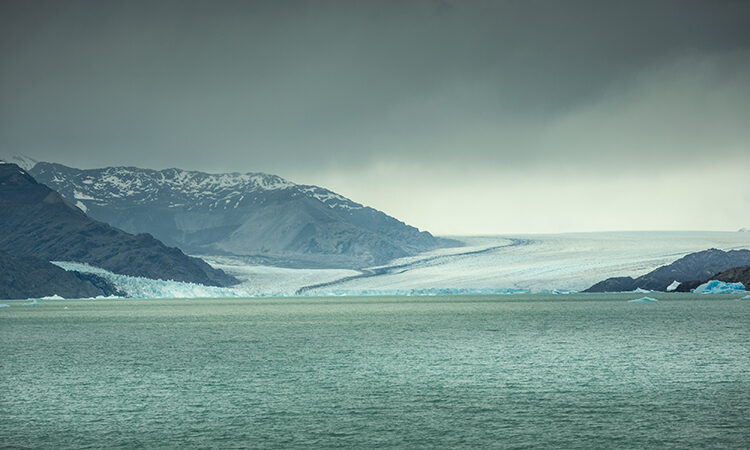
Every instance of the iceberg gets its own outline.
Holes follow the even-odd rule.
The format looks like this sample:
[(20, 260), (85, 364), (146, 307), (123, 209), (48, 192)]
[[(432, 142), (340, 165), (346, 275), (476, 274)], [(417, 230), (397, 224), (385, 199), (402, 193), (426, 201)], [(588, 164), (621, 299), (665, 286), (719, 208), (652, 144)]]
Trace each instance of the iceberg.
[(681, 283), (676, 280), (675, 280), (665, 289), (669, 292), (671, 292), (675, 290), (679, 287)]
[(729, 283), (717, 280), (711, 280), (690, 291), (692, 292), (702, 294), (717, 294), (741, 292), (745, 292), (745, 287), (741, 282)]
[(741, 300), (750, 300), (750, 295), (748, 295), (746, 296), (741, 298)]
[(656, 302), (659, 300), (649, 297), (643, 297), (641, 298), (629, 300), (630, 303), (649, 303)]
[(6, 304), (0, 304), (0, 308), (6, 308), (10, 306)]
[(37, 306), (38, 304), (38, 303), (37, 299), (31, 299), (32, 301), (28, 303), (25, 303), (22, 305), (27, 306)]
[(565, 295), (572, 294), (576, 293), (576, 291), (561, 289), (554, 289), (550, 290), (547, 290), (539, 292), (541, 293), (557, 295)]
[(207, 286), (202, 284), (169, 280), (160, 280), (116, 274), (101, 268), (82, 263), (70, 262), (52, 261), (52, 263), (66, 270), (94, 274), (106, 279), (121, 291), (125, 292), (128, 298), (207, 298), (230, 297), (248, 297), (248, 293), (242, 289)]
[(648, 293), (652, 292), (652, 291), (641, 288), (638, 288), (630, 292), (639, 293)]

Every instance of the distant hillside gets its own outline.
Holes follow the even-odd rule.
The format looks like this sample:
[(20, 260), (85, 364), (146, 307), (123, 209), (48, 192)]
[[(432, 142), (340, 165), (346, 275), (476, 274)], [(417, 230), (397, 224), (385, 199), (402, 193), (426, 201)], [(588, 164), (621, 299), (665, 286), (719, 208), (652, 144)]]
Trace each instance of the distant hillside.
[(648, 290), (665, 291), (674, 280), (683, 283), (698, 280), (705, 280), (718, 273), (733, 268), (750, 264), (750, 250), (732, 250), (727, 252), (716, 249), (707, 250), (687, 255), (671, 264), (657, 268), (653, 271), (634, 279), (630, 277), (615, 277), (597, 283), (583, 292), (618, 292), (631, 291), (639, 288)]
[(87, 263), (120, 274), (159, 279), (182, 281), (221, 286), (236, 284), (237, 280), (221, 271), (212, 268), (202, 260), (186, 256), (179, 249), (168, 247), (148, 234), (133, 235), (88, 217), (85, 213), (45, 185), (37, 183), (28, 173), (15, 164), (2, 163), (0, 170), (0, 250), (15, 256), (29, 256), (48, 261), (74, 261)]
[(337, 267), (365, 267), (440, 247), (458, 245), (455, 241), (436, 238), (374, 209), (362, 205), (324, 188), (295, 184), (277, 176), (259, 173), (241, 174), (236, 173), (214, 174), (176, 169), (154, 170), (126, 167), (82, 170), (51, 163), (37, 163), (30, 172), (41, 182), (60, 192), (63, 196), (93, 217), (134, 233), (148, 232), (167, 243), (197, 254), (230, 254), (256, 257), (258, 262), (292, 266)]
[(57, 295), (67, 298), (86, 298), (100, 296), (121, 295), (114, 286), (102, 278), (89, 274), (81, 274), (77, 272), (67, 271), (48, 262), (40, 259), (26, 256), (14, 256), (0, 251), (0, 299), (15, 299), (38, 298)]

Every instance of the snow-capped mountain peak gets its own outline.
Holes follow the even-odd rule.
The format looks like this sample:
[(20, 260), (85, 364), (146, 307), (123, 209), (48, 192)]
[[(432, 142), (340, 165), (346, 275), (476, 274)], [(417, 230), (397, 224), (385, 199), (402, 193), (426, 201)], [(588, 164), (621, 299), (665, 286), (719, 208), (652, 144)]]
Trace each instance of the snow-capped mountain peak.
[(173, 208), (186, 207), (190, 209), (198, 208), (219, 209), (237, 208), (258, 201), (258, 195), (266, 196), (270, 191), (283, 191), (292, 196), (305, 196), (319, 201), (331, 208), (358, 209), (361, 205), (331, 191), (315, 186), (298, 185), (279, 176), (263, 173), (228, 173), (216, 174), (172, 168), (161, 170), (144, 169), (132, 167), (111, 167), (100, 169), (78, 170), (57, 164), (41, 163), (34, 171), (36, 177), (52, 184), (64, 195), (90, 207), (87, 203), (92, 202), (99, 206), (114, 205), (124, 202), (159, 202)]
[(28, 156), (20, 154), (0, 154), (0, 162), (12, 163), (17, 165), (24, 170), (28, 171), (35, 166), (38, 162), (37, 160)]
[(316, 267), (363, 267), (446, 245), (455, 244), (434, 237), (370, 207), (366, 207), (330, 190), (317, 186), (296, 184), (278, 176), (262, 173), (230, 173), (216, 174), (178, 169), (155, 170), (132, 167), (113, 167), (83, 170), (40, 161), (30, 172), (39, 182), (49, 185), (90, 216), (133, 233), (149, 233), (169, 244), (197, 254), (229, 254), (249, 256), (264, 263)]

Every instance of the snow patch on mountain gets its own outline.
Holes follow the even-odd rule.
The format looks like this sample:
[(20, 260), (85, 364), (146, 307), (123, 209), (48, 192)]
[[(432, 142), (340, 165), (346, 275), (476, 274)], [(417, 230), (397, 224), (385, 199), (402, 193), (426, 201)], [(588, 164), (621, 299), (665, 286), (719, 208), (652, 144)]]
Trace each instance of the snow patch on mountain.
[(363, 205), (359, 204), (331, 191), (315, 186), (299, 186), (300, 191), (304, 193), (309, 197), (314, 198), (332, 208), (359, 209), (363, 208)]
[(78, 200), (95, 200), (97, 199), (89, 195), (82, 193), (74, 188), (73, 194), (74, 198)]

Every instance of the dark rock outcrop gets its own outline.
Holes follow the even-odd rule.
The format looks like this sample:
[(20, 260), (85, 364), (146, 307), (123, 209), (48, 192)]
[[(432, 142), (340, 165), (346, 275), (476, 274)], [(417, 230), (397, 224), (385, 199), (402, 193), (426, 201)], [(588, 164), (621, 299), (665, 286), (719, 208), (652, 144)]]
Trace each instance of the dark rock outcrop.
[(631, 277), (612, 277), (597, 283), (582, 292), (623, 292), (635, 290), (636, 281)]
[(55, 295), (67, 298), (86, 298), (100, 296), (125, 295), (104, 279), (95, 275), (67, 271), (48, 262), (37, 258), (26, 256), (14, 256), (0, 251), (0, 299), (15, 299), (38, 298)]
[(737, 267), (719, 273), (710, 279), (714, 279), (726, 282), (733, 282), (731, 283), (739, 282), (743, 284), (746, 288), (750, 288), (750, 265), (745, 266)]
[(239, 255), (266, 264), (294, 267), (336, 267), (355, 268), (381, 264), (390, 260), (445, 246), (459, 246), (460, 242), (435, 237), (372, 208), (362, 205), (324, 188), (293, 183), (274, 175), (259, 173), (232, 173), (214, 174), (176, 169), (154, 170), (131, 167), (113, 167), (83, 170), (40, 161), (30, 172), (37, 180), (48, 185), (93, 217), (132, 233), (149, 233), (166, 243), (196, 254), (226, 254)]
[(734, 283), (739, 282), (743, 284), (747, 290), (750, 288), (750, 265), (733, 268), (716, 274), (701, 280), (690, 281), (681, 284), (676, 291), (681, 292), (688, 292), (709, 281), (713, 280), (717, 280), (729, 283)]
[(626, 277), (609, 278), (596, 284), (582, 292), (616, 292), (631, 291), (639, 288), (647, 290), (666, 291), (667, 287), (675, 280), (682, 283), (678, 290), (683, 291), (693, 284), (697, 280), (705, 280), (718, 273), (733, 268), (750, 264), (750, 250), (732, 250), (727, 252), (716, 249), (711, 249), (690, 254), (668, 265), (660, 267), (649, 273), (636, 278)]
[(180, 249), (168, 247), (150, 235), (146, 234), (133, 235), (88, 217), (84, 212), (64, 199), (56, 192), (44, 185), (36, 182), (29, 174), (14, 164), (0, 164), (0, 250), (16, 256), (30, 256), (47, 261), (73, 261), (86, 263), (120, 274), (158, 279), (192, 282), (217, 286), (227, 286), (239, 282), (235, 278), (209, 266), (205, 261), (185, 255)]

